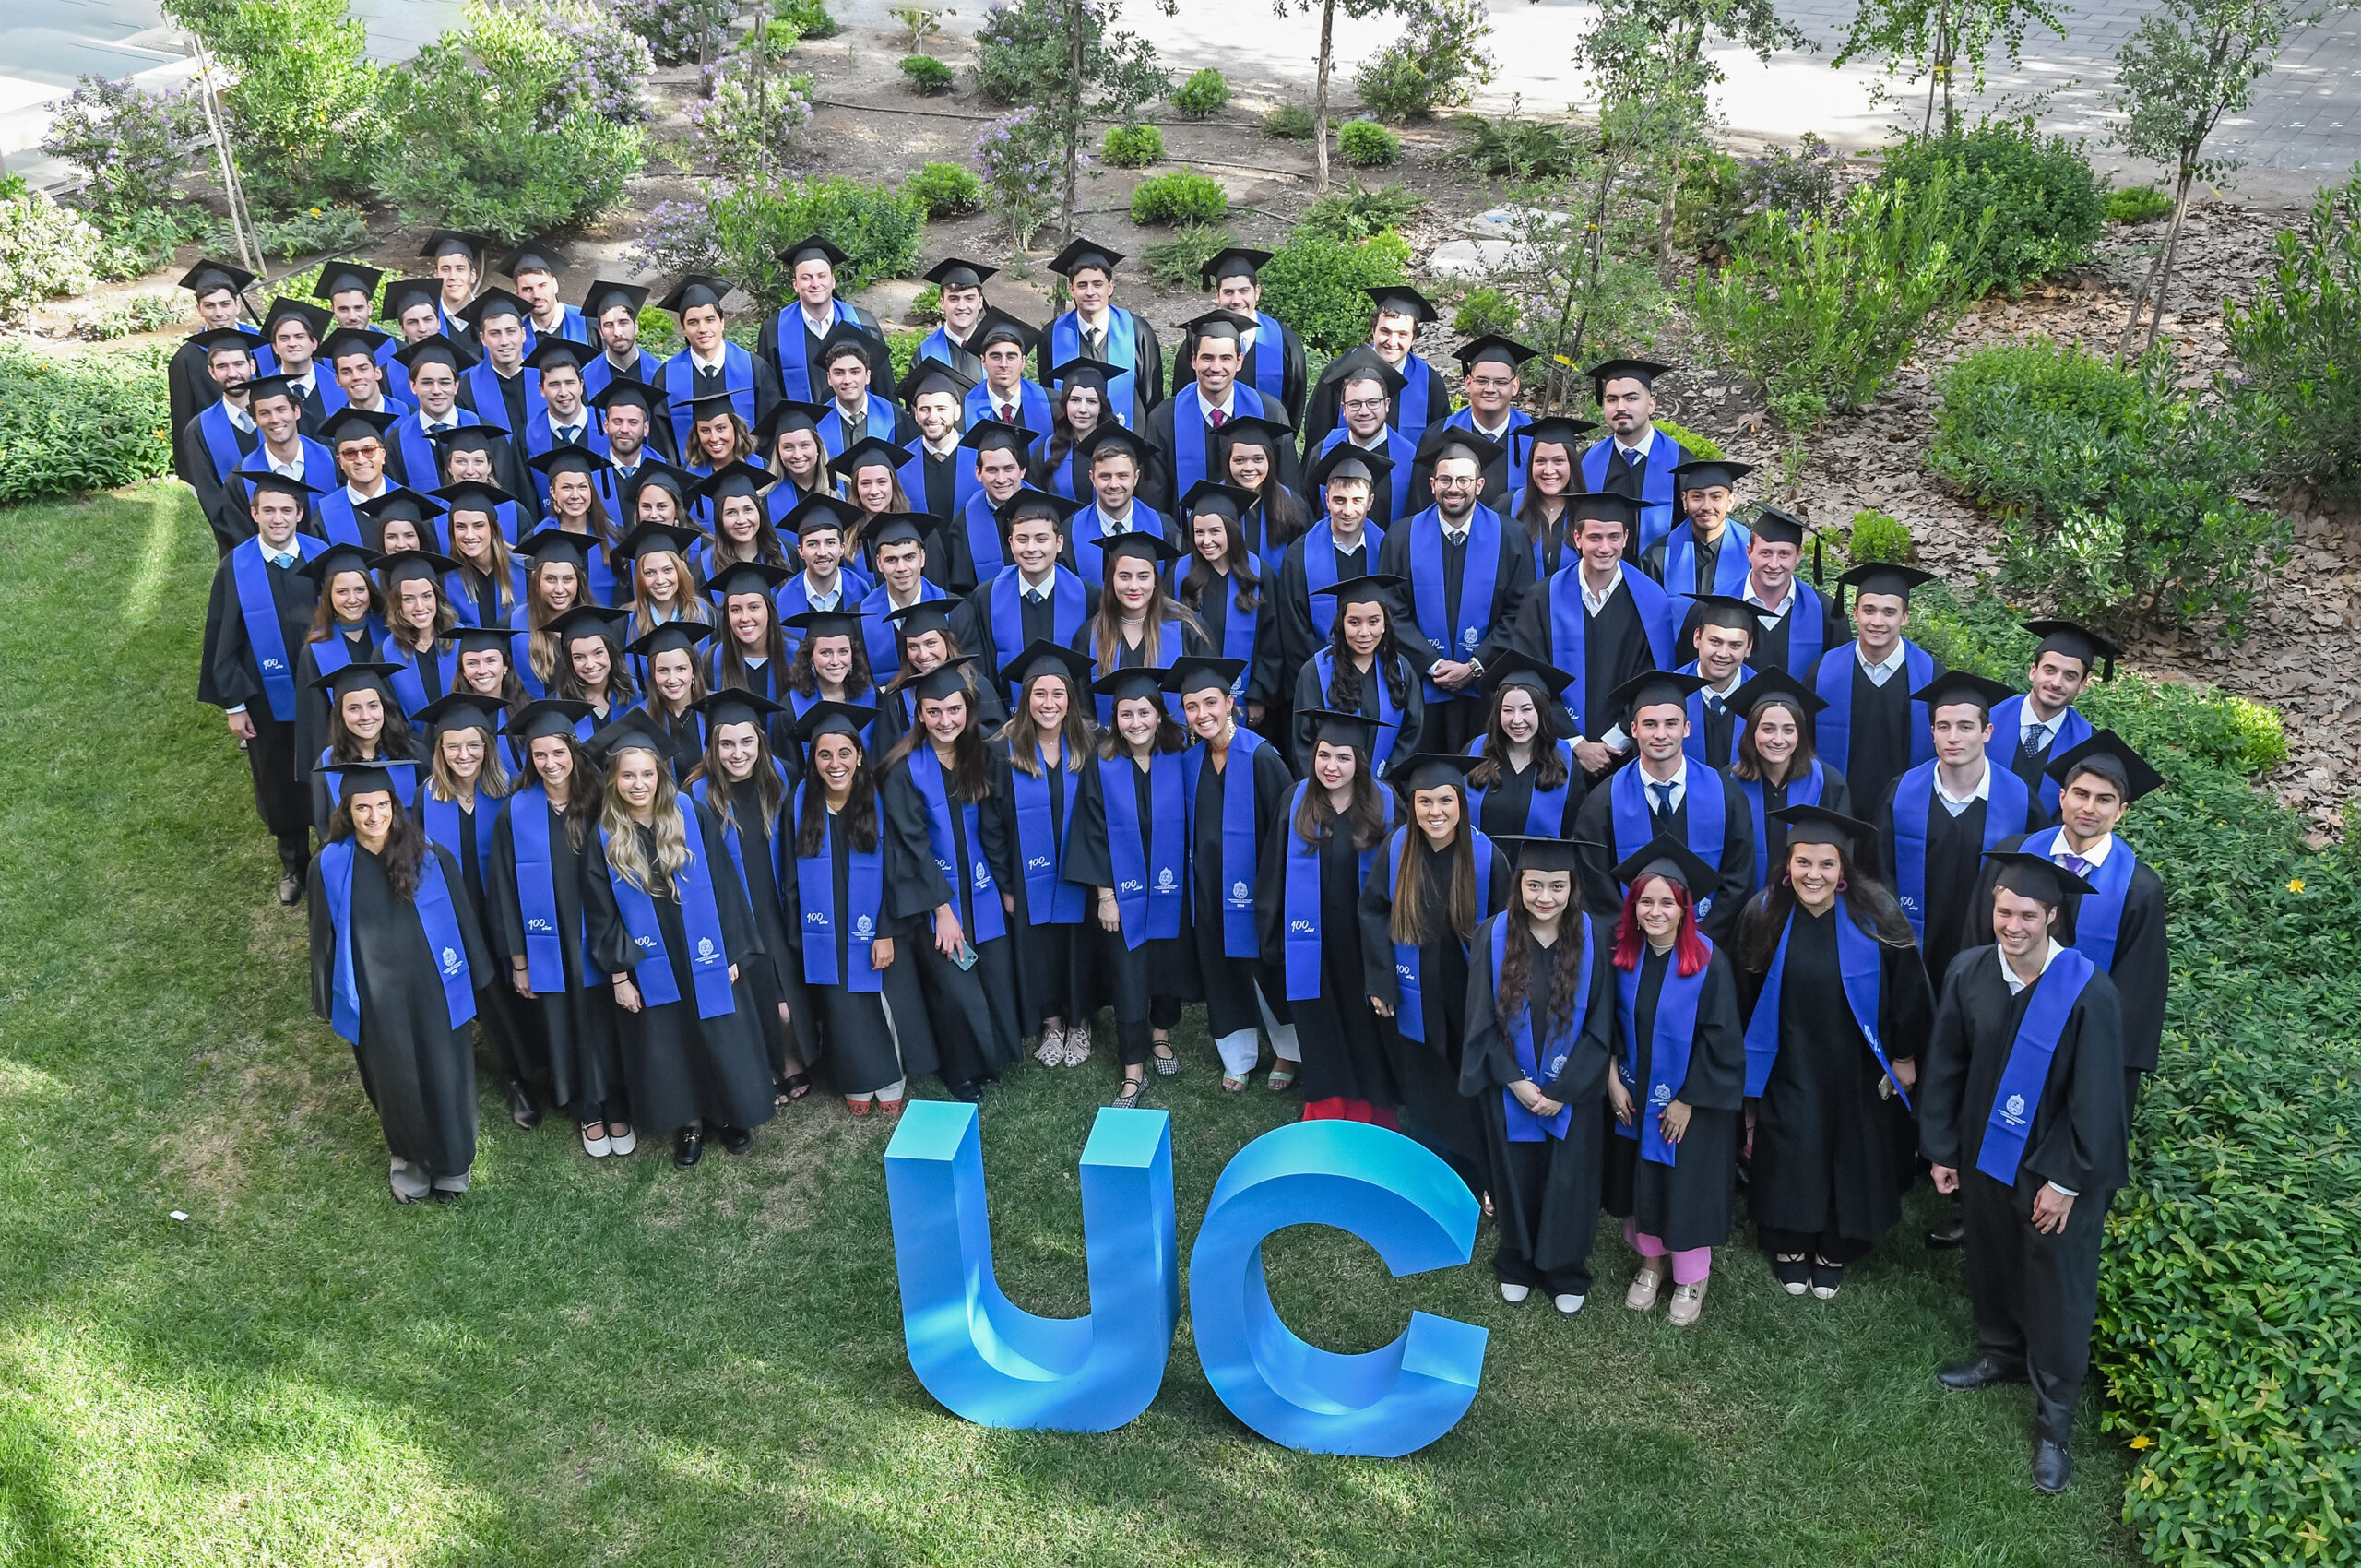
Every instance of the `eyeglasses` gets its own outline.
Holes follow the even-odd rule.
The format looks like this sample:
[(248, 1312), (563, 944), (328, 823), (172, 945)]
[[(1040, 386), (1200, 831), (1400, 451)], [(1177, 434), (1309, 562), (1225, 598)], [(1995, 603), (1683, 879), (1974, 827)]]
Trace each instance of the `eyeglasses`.
[(1489, 391), (1507, 389), (1515, 384), (1514, 377), (1500, 376), (1471, 376), (1466, 379), (1466, 386)]
[(1453, 476), (1437, 473), (1430, 477), (1430, 488), (1437, 490), (1448, 490), (1454, 491), (1473, 487), (1477, 481), (1474, 477)]
[(1383, 409), (1390, 399), (1380, 398), (1347, 400), (1342, 403), (1342, 408), (1347, 412), (1370, 412)]

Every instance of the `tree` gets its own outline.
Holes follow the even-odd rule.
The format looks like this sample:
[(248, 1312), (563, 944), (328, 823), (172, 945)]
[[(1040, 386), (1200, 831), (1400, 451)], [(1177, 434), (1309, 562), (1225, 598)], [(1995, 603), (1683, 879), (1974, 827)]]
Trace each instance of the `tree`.
[(1865, 53), (1882, 56), (1886, 74), (1913, 82), (1925, 76), (1928, 92), (1920, 134), (1931, 134), (1937, 87), (1940, 89), (1945, 136), (1954, 133), (1959, 125), (1954, 89), (1960, 61), (1965, 57), (1973, 89), (1980, 93), (1986, 86), (1986, 58), (1994, 42), (2000, 43), (2012, 67), (2020, 62), (2023, 38), (2036, 20), (2062, 40), (2066, 36), (2063, 23), (2053, 7), (2040, 0), (1862, 0), (1834, 65), (1840, 68)]
[(1317, 6), (1322, 18), (1315, 79), (1314, 125), (1315, 160), (1315, 194), (1325, 194), (1330, 187), (1329, 138), (1329, 91), (1334, 65), (1333, 24), (1339, 8), (1348, 18), (1362, 19), (1388, 13), (1406, 13), (1415, 9), (1418, 0), (1274, 0), (1275, 15), (1284, 18), (1292, 13), (1308, 14)]
[(2177, 183), (2174, 208), (2167, 232), (2132, 306), (2118, 346), (2118, 362), (2130, 363), (2143, 312), (2153, 305), (2140, 355), (2153, 345), (2161, 325), (2172, 268), (2197, 181), (2214, 181), (2239, 166), (2240, 160), (2204, 153), (2207, 142), (2225, 117), (2243, 112), (2251, 101), (2253, 82), (2272, 70), (2287, 32), (2319, 20), (2322, 11), (2297, 14), (2286, 0), (2162, 0), (2162, 9), (2145, 18), (2118, 53), (2118, 85), (2111, 106), (2123, 117), (2109, 137), (2130, 156), (2173, 167)]
[[(1157, 65), (1154, 44), (1132, 33), (1115, 30), (1121, 0), (1017, 0), (993, 8), (979, 35), (976, 74), (984, 91), (998, 101), (1037, 109), (1047, 116), (1062, 165), (1061, 226), (1065, 240), (1074, 238), (1076, 192), (1084, 139), (1091, 118), (1131, 121), (1141, 108), (1166, 93), (1169, 78)], [(1168, 16), (1176, 8), (1174, 0), (1158, 0)]]

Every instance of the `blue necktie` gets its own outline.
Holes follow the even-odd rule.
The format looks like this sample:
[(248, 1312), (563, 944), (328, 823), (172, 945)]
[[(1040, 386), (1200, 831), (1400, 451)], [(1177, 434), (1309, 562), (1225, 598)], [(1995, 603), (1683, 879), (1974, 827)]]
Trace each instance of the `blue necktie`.
[(1675, 786), (1672, 782), (1650, 782), (1647, 787), (1655, 799), (1652, 813), (1655, 826), (1661, 829), (1667, 826), (1673, 810), (1672, 798)]

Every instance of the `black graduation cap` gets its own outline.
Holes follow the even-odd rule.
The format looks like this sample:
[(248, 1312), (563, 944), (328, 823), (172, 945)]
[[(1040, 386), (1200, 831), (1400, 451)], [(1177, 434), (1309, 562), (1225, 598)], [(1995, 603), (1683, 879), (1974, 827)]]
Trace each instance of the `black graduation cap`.
[(554, 698), (543, 698), (528, 703), (510, 716), (505, 726), (507, 734), (528, 743), (534, 739), (553, 735), (572, 736), (579, 721), (595, 711), (591, 705), (583, 701)]
[(1756, 608), (1738, 596), (1720, 594), (1698, 594), (1691, 599), (1696, 624), (1744, 631), (1751, 636), (1760, 634)]
[(986, 451), (1003, 448), (1016, 451), (1021, 457), (1027, 452), (1035, 434), (1019, 425), (1011, 424), (993, 419), (984, 419), (978, 421), (963, 434), (958, 445), (975, 451), (979, 455)]
[(941, 700), (955, 695), (967, 695), (971, 690), (967, 671), (975, 661), (973, 656), (960, 655), (949, 659), (912, 682), (909, 688), (917, 700)]
[(752, 560), (736, 562), (718, 569), (708, 585), (710, 590), (724, 600), (736, 595), (759, 593), (767, 599), (796, 574), (792, 569), (783, 565)]
[(595, 759), (611, 758), (625, 750), (637, 749), (652, 752), (662, 765), (670, 766), (672, 742), (665, 731), (644, 707), (633, 707), (592, 735), (585, 747)]
[(559, 336), (553, 332), (541, 335), (533, 350), (525, 357), (524, 363), (544, 373), (553, 368), (570, 366), (578, 369), (598, 354), (599, 350), (589, 346)]
[(321, 488), (308, 484), (303, 481), (267, 470), (259, 471), (241, 471), (238, 476), (248, 487), (250, 495), (269, 493), (284, 493), (297, 497), (308, 507), (312, 497), (325, 493)]
[(937, 285), (939, 289), (980, 288), (986, 280), (998, 273), (999, 269), (991, 266), (960, 257), (954, 256), (945, 258), (922, 275), (925, 279)]
[(1216, 308), (1192, 318), (1183, 325), (1197, 339), (1208, 338), (1240, 339), (1245, 332), (1255, 329), (1256, 322), (1225, 308)]
[(562, 648), (576, 638), (594, 636), (603, 638), (620, 649), (623, 643), (624, 612), (605, 607), (586, 603), (575, 605), (546, 624), (542, 629), (558, 638)]
[(2045, 772), (2062, 787), (2078, 772), (2094, 772), (2115, 783), (2127, 804), (2165, 785), (2165, 778), (2113, 730), (2101, 729), (2070, 750), (2049, 761)]
[(266, 340), (271, 337), (279, 324), (288, 319), (303, 321), (315, 340), (325, 336), (333, 325), (333, 317), (327, 310), (314, 303), (280, 295), (272, 301), (261, 323), (262, 331)]
[(825, 700), (813, 703), (793, 724), (793, 734), (798, 741), (808, 746), (825, 734), (837, 733), (848, 735), (865, 749), (861, 737), (864, 731), (873, 721), (877, 710), (872, 707)]
[(1520, 649), (1509, 647), (1485, 668), (1485, 684), (1494, 692), (1511, 684), (1523, 685), (1548, 700), (1540, 705), (1545, 720), (1559, 706), (1555, 697), (1579, 677)]
[(1363, 346), (1335, 359), (1323, 371), (1319, 379), (1322, 385), (1336, 384), (1340, 390), (1344, 382), (1359, 379), (1375, 379), (1382, 384), (1389, 397), (1398, 395), (1406, 386), (1406, 376), (1370, 348)]
[(1125, 558), (1136, 558), (1158, 566), (1179, 560), (1185, 552), (1158, 529), (1134, 529), (1129, 532), (1103, 539), (1100, 542), (1102, 573), (1110, 576), (1115, 563)]
[(824, 370), (846, 352), (855, 353), (866, 363), (871, 363), (880, 346), (875, 339), (860, 327), (849, 322), (838, 322), (827, 334), (820, 346), (819, 360)]
[(441, 286), (439, 279), (430, 277), (400, 279), (386, 284), (377, 319), (397, 323), (407, 311), (418, 304), (439, 305)]
[(1200, 270), (1202, 287), (1209, 289), (1227, 278), (1243, 277), (1251, 280), (1259, 280), (1259, 267), (1272, 260), (1273, 253), (1249, 247), (1231, 245), (1223, 248), (1203, 264)]
[[(652, 455), (645, 455), (629, 479), (620, 497), (625, 507), (635, 516), (638, 498), (642, 492), (652, 486), (670, 492), (684, 507), (690, 496), (699, 493), (699, 481), (686, 470)], [(721, 471), (728, 471), (730, 468), (749, 469), (765, 484), (770, 477), (765, 470), (742, 463), (734, 463)]]
[(1035, 639), (997, 672), (1003, 682), (1022, 685), (1047, 672), (1062, 672), (1074, 685), (1084, 688), (1092, 684), (1090, 657), (1077, 650), (1043, 639)]
[(1435, 306), (1418, 291), (1403, 283), (1369, 287), (1364, 291), (1380, 313), (1408, 315), (1420, 324), (1430, 324), (1439, 320), (1439, 314)]
[(744, 688), (722, 688), (693, 702), (688, 706), (706, 718), (709, 734), (725, 725), (743, 723), (755, 725), (759, 732), (766, 732), (768, 720), (787, 709), (780, 704)]
[(457, 425), (429, 433), (429, 439), (436, 448), (440, 458), (445, 461), (451, 454), (464, 452), (490, 453), (495, 450), (495, 444), (505, 440), (509, 433), (502, 427), (479, 422), (471, 425)]
[(1654, 378), (1670, 373), (1676, 367), (1639, 358), (1626, 357), (1607, 360), (1592, 367), (1585, 373), (1592, 381), (1596, 398), (1603, 402), (1606, 386), (1609, 381), (1620, 379), (1636, 379), (1645, 387), (1652, 388)]
[(332, 453), (340, 443), (374, 438), (383, 443), (386, 434), (401, 417), (390, 410), (363, 410), (349, 404), (327, 418), (319, 430), (318, 438)]
[(1118, 703), (1128, 700), (1143, 700), (1157, 704), (1159, 716), (1165, 713), (1160, 700), (1166, 689), (1164, 682), (1165, 671), (1152, 667), (1132, 667), (1117, 670), (1090, 683), (1090, 689), (1096, 695)]
[(798, 536), (817, 529), (832, 528), (848, 533), (860, 520), (861, 514), (857, 505), (824, 492), (815, 492), (800, 501), (785, 519), (786, 526)]
[(593, 473), (611, 469), (613, 465), (610, 458), (584, 445), (556, 446), (529, 459), (531, 466), (547, 477), (553, 479), (563, 473), (572, 471)]
[(602, 279), (594, 281), (587, 291), (582, 308), (586, 316), (595, 323), (608, 311), (620, 306), (625, 309), (635, 318), (644, 306), (650, 291), (646, 286)]
[(1218, 432), (1224, 453), (1240, 445), (1260, 445), (1275, 454), (1283, 448), (1292, 446), (1293, 429), (1284, 420), (1261, 416), (1239, 415), (1227, 422)]
[[(828, 405), (801, 399), (782, 398), (766, 410), (752, 433), (765, 451), (774, 449), (780, 435), (797, 430), (817, 430), (820, 421), (829, 416)], [(712, 398), (692, 399), (693, 419), (707, 419), (723, 410), (710, 406)], [(729, 396), (723, 393), (722, 398), (727, 404)]]
[(450, 365), (457, 372), (466, 370), (477, 362), (479, 356), (470, 349), (460, 344), (444, 333), (437, 332), (408, 344), (395, 353), (394, 359), (414, 374), (425, 363), (441, 362)]
[(337, 326), (322, 339), (315, 351), (317, 356), (332, 365), (338, 359), (353, 354), (362, 354), (374, 360), (377, 350), (389, 340), (389, 335), (373, 328)]
[(1340, 440), (1306, 463), (1302, 481), (1307, 495), (1335, 480), (1358, 481), (1370, 484), (1373, 490), (1383, 484), (1393, 467), (1393, 460), (1383, 453), (1360, 448), (1348, 440)]
[(359, 795), (382, 791), (389, 792), (397, 800), (410, 786), (414, 778), (415, 763), (405, 759), (382, 758), (352, 762), (322, 764), (318, 770), (337, 775), (342, 781), (340, 796), (347, 803)]
[[(685, 403), (693, 423), (737, 414), (735, 398), (729, 391), (723, 390), (688, 398)], [(804, 411), (819, 406), (804, 403), (789, 404), (784, 401), (773, 407), (763, 422), (767, 429), (814, 429), (813, 415)], [(757, 431), (754, 434), (767, 446), (775, 442), (775, 437)], [(793, 411), (795, 423), (785, 417)]]
[(233, 327), (202, 330), (189, 335), (184, 341), (200, 346), (208, 358), (213, 354), (227, 349), (233, 349), (251, 356), (257, 341), (251, 334)]
[(1728, 707), (1750, 719), (1760, 705), (1774, 699), (1788, 706), (1800, 719), (1809, 719), (1829, 706), (1811, 686), (1784, 669), (1775, 667), (1762, 671), (1738, 686), (1729, 698)]
[(1584, 436), (1601, 428), (1596, 422), (1554, 413), (1536, 418), (1516, 434), (1525, 436), (1528, 445), (1543, 443), (1566, 445), (1571, 456), (1579, 456)]
[(1869, 824), (1819, 804), (1797, 804), (1768, 814), (1786, 828), (1787, 843), (1833, 845), (1858, 857), (1876, 843), (1876, 829)]
[(667, 551), (684, 557), (702, 536), (700, 530), (693, 527), (653, 522), (641, 522), (631, 529), (621, 541), (611, 547), (610, 555), (618, 564), (647, 552)]
[(1614, 877), (1628, 888), (1650, 877), (1663, 876), (1679, 884), (1690, 892), (1693, 903), (1713, 895), (1723, 883), (1721, 873), (1691, 850), (1685, 842), (1667, 834), (1661, 834), (1614, 868)]
[(422, 549), (409, 549), (378, 555), (374, 564), (389, 592), (398, 583), (409, 580), (428, 580), (439, 583), (445, 575), (458, 569), (458, 564), (444, 554)]
[(2121, 648), (2114, 640), (2081, 624), (2065, 620), (2037, 620), (2022, 623), (2023, 629), (2040, 638), (2033, 658), (2037, 661), (2044, 653), (2056, 651), (2082, 663), (2086, 674), (2094, 670), (2103, 670), (2103, 679), (2113, 679), (2115, 663), (2121, 655)]
[(1669, 472), (1677, 490), (1682, 492), (1717, 487), (1734, 489), (1738, 479), (1755, 470), (1753, 465), (1715, 458), (1712, 459), (1692, 459), (1675, 466)]
[(1355, 712), (1328, 708), (1299, 709), (1298, 718), (1312, 720), (1314, 742), (1350, 746), (1366, 757), (1372, 753), (1379, 728), (1378, 719)]
[(1078, 355), (1052, 368), (1045, 378), (1046, 384), (1059, 387), (1062, 392), (1069, 386), (1079, 385), (1097, 388), (1103, 397), (1107, 389), (1108, 366), (1086, 356)]
[(1247, 661), (1201, 653), (1182, 655), (1165, 671), (1161, 685), (1164, 691), (1184, 697), (1193, 692), (1216, 687), (1226, 695), (1232, 691), (1239, 677), (1247, 669)]
[(1636, 498), (1619, 493), (1603, 492), (1576, 492), (1567, 494), (1566, 524), (1569, 528), (1578, 531), (1581, 522), (1594, 518), (1619, 523), (1628, 530), (1637, 528), (1643, 503)]
[(696, 645), (710, 636), (713, 628), (706, 624), (681, 619), (676, 619), (644, 633), (625, 645), (629, 652), (645, 659), (652, 659), (665, 651), (682, 650), (694, 654)]
[(2022, 851), (1991, 850), (1986, 852), (1984, 859), (1997, 869), (1997, 885), (2056, 909), (2095, 889), (2087, 880), (2044, 856)]
[(1575, 873), (1581, 870), (1583, 849), (1608, 848), (1587, 840), (1544, 836), (1489, 835), (1493, 842), (1503, 849), (1519, 872), (1560, 873)]
[(348, 571), (366, 573), (373, 567), (373, 554), (359, 545), (342, 543), (331, 543), (318, 554), (295, 567), (297, 572), (320, 585), (324, 591), (337, 575)]
[(1513, 371), (1526, 362), (1538, 357), (1540, 351), (1500, 334), (1488, 333), (1472, 339), (1459, 348), (1454, 354), (1465, 373), (1478, 363), (1489, 362), (1504, 364)]
[(1003, 537), (1016, 522), (1029, 517), (1044, 517), (1053, 522), (1062, 535), (1066, 531), (1066, 518), (1074, 505), (1062, 496), (1026, 484), (992, 510), (1000, 530)]
[(483, 258), (491, 242), (486, 236), (461, 231), (439, 229), (429, 233), (418, 255), (433, 260), (449, 254), (463, 254), (480, 274), (483, 268)]
[(496, 650), (506, 656), (511, 650), (510, 640), (515, 634), (512, 628), (504, 624), (481, 625), (462, 623), (438, 634), (438, 640), (452, 644), (457, 654), (463, 656), (469, 653)]
[(1124, 258), (1124, 254), (1086, 236), (1077, 236), (1047, 264), (1050, 270), (1071, 279), (1075, 272), (1087, 267), (1096, 267), (1111, 275), (1116, 264)]
[(386, 662), (354, 660), (338, 670), (316, 675), (311, 683), (312, 686), (329, 694), (332, 702), (339, 700), (344, 694), (371, 688), (384, 695), (390, 695), (386, 681), (403, 667)]
[(480, 332), (486, 319), (504, 315), (513, 315), (522, 323), (528, 317), (530, 307), (517, 296), (506, 290), (494, 288), (482, 291), (459, 312), (460, 317)]
[(1685, 706), (1687, 697), (1706, 684), (1702, 676), (1660, 671), (1647, 671), (1621, 683), (1608, 695), (1608, 712), (1622, 715), (1627, 730), (1642, 708), (1667, 703)]
[(723, 300), (733, 287), (730, 280), (711, 274), (693, 273), (684, 276), (658, 303), (658, 308), (680, 315), (689, 309), (709, 304), (719, 310)]
[(1387, 782), (1405, 794), (1463, 784), (1467, 774), (1481, 759), (1456, 754), (1421, 753), (1394, 762), (1390, 766)]
[(1816, 529), (1805, 521), (1774, 505), (1760, 504), (1748, 523), (1753, 535), (1768, 543), (1793, 545), (1800, 550), (1808, 534), (1811, 540), (1813, 582), (1820, 583), (1824, 579), (1820, 536)]
[(528, 240), (521, 243), (501, 265), (500, 270), (518, 279), (527, 272), (542, 272), (553, 277), (562, 276), (568, 268), (568, 263), (560, 248), (545, 240)]
[(192, 291), (199, 300), (218, 290), (226, 289), (234, 294), (241, 295), (257, 281), (255, 275), (235, 265), (211, 257), (203, 257), (194, 264), (179, 281), (178, 287)]
[(785, 249), (790, 270), (805, 261), (817, 259), (826, 261), (832, 268), (847, 265), (849, 259), (847, 254), (823, 235), (813, 232)]
[(385, 275), (383, 271), (351, 260), (332, 260), (323, 265), (314, 290), (315, 298), (331, 301), (337, 293), (355, 291), (374, 299), (377, 287)]
[(976, 383), (941, 360), (927, 357), (917, 359), (896, 385), (896, 391), (905, 405), (913, 407), (919, 397), (934, 393), (948, 393), (957, 399), (964, 399)]
[(487, 737), (499, 733), (500, 725), (494, 715), (499, 707), (498, 703), (471, 691), (455, 691), (446, 694), (419, 711), (415, 717), (438, 734), (472, 728), (482, 731)]
[(1840, 611), (1843, 588), (1848, 587), (1855, 590), (1856, 599), (1864, 594), (1875, 594), (1900, 597), (1906, 603), (1912, 591), (1928, 582), (1935, 580), (1935, 574), (1899, 564), (1872, 562), (1852, 567), (1838, 576)]
[(1004, 340), (1014, 343), (1024, 352), (1030, 354), (1040, 339), (1039, 330), (995, 306), (985, 311), (970, 340), (970, 349), (979, 354), (995, 341)]
[(931, 514), (914, 512), (882, 514), (872, 521), (866, 541), (872, 553), (890, 544), (914, 542), (927, 546), (935, 520)]
[(293, 380), (281, 373), (254, 376), (246, 386), (250, 407), (254, 403), (282, 397), (300, 404), (301, 399)]
[(885, 437), (872, 434), (863, 436), (829, 463), (830, 470), (848, 480), (861, 468), (883, 466), (897, 471), (912, 456), (909, 449)]
[(1352, 605), (1366, 602), (1382, 602), (1385, 593), (1405, 584), (1406, 579), (1393, 574), (1375, 573), (1341, 580), (1330, 586), (1311, 589), (1311, 594), (1334, 596), (1339, 612)]
[(2014, 693), (2014, 689), (2002, 683), (1961, 669), (1950, 669), (1937, 675), (1926, 684), (1910, 694), (1911, 701), (1927, 703), (1930, 716), (1940, 707), (1973, 703), (1988, 716), (1990, 708)]
[(1180, 499), (1178, 514), (1185, 519), (1206, 514), (1216, 515), (1235, 521), (1254, 505), (1259, 498), (1252, 491), (1208, 478), (1196, 481)]
[(840, 607), (834, 610), (814, 610), (802, 612), (782, 620), (782, 625), (792, 628), (809, 637), (858, 636), (861, 617), (857, 610)]
[(905, 642), (931, 632), (951, 633), (950, 613), (960, 601), (946, 598), (938, 600), (925, 600), (910, 605), (886, 611), (884, 617), (895, 625), (897, 638)]
[(1092, 464), (1103, 451), (1110, 449), (1129, 452), (1137, 467), (1144, 469), (1154, 448), (1144, 435), (1109, 418), (1101, 420), (1075, 445), (1075, 451)]
[(1439, 422), (1426, 427), (1418, 443), (1414, 459), (1414, 467), (1427, 469), (1441, 460), (1446, 452), (1455, 447), (1463, 449), (1477, 461), (1479, 472), (1502, 457), (1502, 450), (1498, 444), (1475, 432)]
[(516, 545), (516, 552), (531, 560), (537, 564), (552, 560), (568, 562), (579, 571), (587, 571), (589, 550), (598, 542), (589, 535), (573, 532), (551, 524), (537, 529)]
[(619, 404), (636, 406), (647, 410), (652, 418), (667, 402), (661, 389), (628, 377), (617, 376), (586, 400), (588, 405), (605, 411)]

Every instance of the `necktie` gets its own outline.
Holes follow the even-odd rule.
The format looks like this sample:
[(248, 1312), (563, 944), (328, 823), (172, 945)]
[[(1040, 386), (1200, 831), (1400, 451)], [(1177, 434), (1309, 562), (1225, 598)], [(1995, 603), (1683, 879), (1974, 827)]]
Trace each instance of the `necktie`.
[(1216, 408), (1208, 410), (1208, 419), (1212, 428), (1218, 429), (1225, 424), (1229, 416), (1220, 409)]
[(559, 427), (555, 433), (558, 444), (566, 446), (573, 446), (579, 444), (582, 434), (582, 427), (578, 426)]
[(266, 552), (267, 558), (271, 565), (282, 570), (291, 569), (295, 564), (296, 558), (292, 553), (285, 554)]
[(999, 418), (1002, 422), (1012, 424), (1016, 422), (1015, 407), (1012, 404), (1003, 403), (999, 406)]
[(1703, 694), (1704, 702), (1711, 714), (1717, 719), (1725, 714), (1725, 704), (1721, 695), (1709, 691)]
[(2045, 727), (2037, 724), (2029, 724), (2023, 727), (2022, 738), (2022, 748), (2026, 751), (2033, 752), (2040, 750), (2046, 731)]
[(1094, 329), (1086, 334), (1087, 352), (1092, 359), (1103, 362), (1105, 355), (1105, 345), (1106, 336), (1103, 329)]
[(1672, 782), (1651, 782), (1646, 786), (1655, 799), (1652, 814), (1653, 824), (1661, 829), (1666, 826), (1672, 813), (1672, 796), (1675, 786)]
[(2090, 868), (2090, 863), (2086, 858), (2080, 855), (2069, 853), (2064, 856), (2061, 862), (2065, 868), (2078, 876), (2085, 875)]

